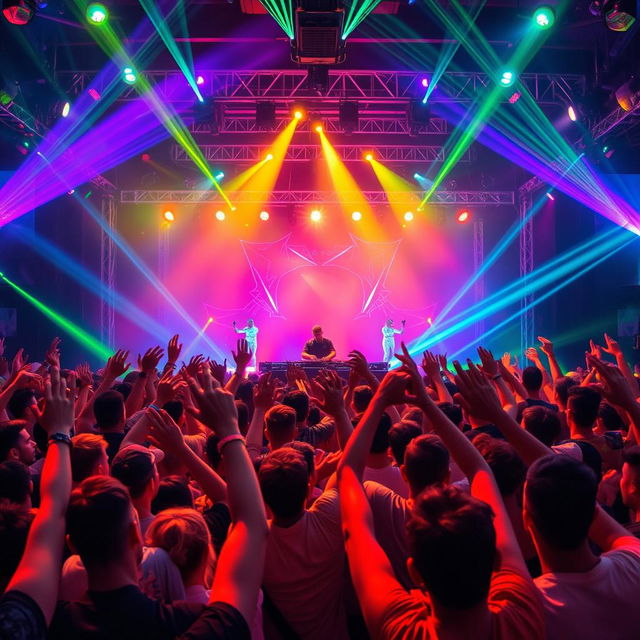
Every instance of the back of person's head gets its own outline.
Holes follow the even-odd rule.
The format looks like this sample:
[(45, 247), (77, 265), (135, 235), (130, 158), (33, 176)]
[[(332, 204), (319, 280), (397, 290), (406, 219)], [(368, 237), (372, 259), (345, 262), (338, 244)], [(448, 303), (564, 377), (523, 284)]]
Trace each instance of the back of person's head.
[(620, 487), (623, 503), (630, 509), (637, 510), (640, 506), (640, 446), (634, 445), (623, 451), (623, 463), (620, 483)]
[(308, 492), (309, 476), (308, 465), (303, 454), (289, 447), (284, 447), (270, 453), (262, 460), (258, 475), (261, 489), (264, 500), (276, 518), (286, 519), (295, 517), (303, 511)]
[(502, 496), (510, 496), (521, 490), (526, 476), (526, 466), (511, 444), (503, 440), (497, 439), (487, 434), (480, 434), (473, 440), (473, 444), (479, 451), (490, 467)]
[(23, 555), (30, 526), (34, 516), (31, 510), (26, 510), (19, 504), (5, 502), (0, 504), (0, 547), (1, 551), (0, 556), (0, 593), (4, 593), (9, 582), (14, 574)]
[(296, 390), (288, 392), (282, 399), (282, 404), (292, 408), (295, 410), (296, 418), (297, 423), (301, 423), (307, 420), (309, 412), (310, 403), (309, 402), (309, 396), (303, 391)]
[(22, 419), (26, 417), (26, 410), (35, 403), (35, 395), (33, 389), (27, 388), (23, 388), (15, 390), (13, 393), (7, 404), (7, 411), (10, 417), (16, 420)]
[(522, 372), (522, 383), (526, 390), (530, 392), (533, 391), (539, 391), (542, 386), (543, 378), (542, 371), (535, 366), (526, 366)]
[(221, 455), (218, 449), (218, 444), (220, 439), (215, 433), (211, 433), (207, 438), (205, 445), (205, 452), (206, 458), (210, 466), (215, 470), (217, 469), (221, 461)]
[(128, 382), (121, 382), (114, 385), (111, 390), (119, 392), (122, 396), (124, 401), (126, 402), (132, 390), (132, 383)]
[(598, 414), (598, 421), (602, 428), (607, 431), (613, 431), (626, 430), (626, 426), (620, 415), (614, 406), (604, 401), (600, 403)]
[(525, 487), (525, 517), (530, 519), (536, 533), (548, 545), (560, 550), (574, 550), (585, 541), (595, 513), (597, 486), (597, 480), (592, 470), (584, 464), (567, 455), (551, 454), (536, 461), (528, 470)]
[(214, 556), (214, 552), (208, 527), (202, 515), (192, 508), (169, 508), (155, 516), (148, 528), (145, 536), (147, 545), (164, 549), (169, 555), (181, 574), (184, 582), (205, 563)]
[(415, 422), (422, 428), (424, 421), (424, 413), (419, 407), (409, 406), (403, 411), (401, 415), (401, 419)]
[(389, 431), (392, 425), (390, 416), (385, 411), (382, 415), (378, 423), (370, 448), (370, 453), (375, 454), (388, 452), (389, 446)]
[(565, 408), (567, 404), (569, 390), (579, 384), (577, 380), (570, 376), (564, 376), (557, 379), (554, 384), (556, 397), (559, 403)]
[(73, 481), (78, 483), (93, 475), (105, 475), (109, 473), (108, 460), (106, 451), (107, 447), (107, 443), (103, 437), (97, 434), (85, 433), (76, 435), (72, 439), (72, 445), (70, 453), (72, 476)]
[(151, 510), (153, 514), (157, 514), (165, 510), (179, 507), (190, 508), (194, 508), (193, 496), (187, 480), (185, 477), (178, 475), (170, 475), (161, 479), (159, 483), (156, 495), (151, 503)]
[(157, 480), (157, 471), (154, 454), (148, 449), (140, 445), (133, 444), (120, 449), (113, 459), (111, 467), (111, 475), (122, 483), (128, 489), (132, 499), (136, 500), (142, 496), (149, 487), (151, 483)]
[(415, 422), (410, 420), (403, 419), (394, 424), (388, 434), (389, 446), (397, 466), (404, 464), (404, 457), (406, 448), (411, 440), (421, 435), (422, 431), (419, 425)]
[(249, 410), (247, 406), (244, 402), (240, 400), (236, 400), (235, 403), (237, 412), (238, 420), (238, 425), (239, 429), (242, 434), (246, 434), (247, 432), (250, 420), (249, 419)]
[(93, 408), (94, 414), (98, 428), (103, 429), (112, 429), (118, 427), (124, 423), (125, 413), (124, 399), (121, 393), (113, 390), (109, 390), (100, 394), (95, 398)]
[(179, 425), (184, 413), (184, 406), (182, 400), (171, 400), (163, 405), (162, 409), (167, 412), (177, 425)]
[(373, 391), (369, 385), (359, 385), (354, 388), (352, 401), (353, 407), (356, 413), (363, 413), (367, 409), (373, 397)]
[(522, 415), (522, 425), (526, 431), (533, 435), (544, 444), (549, 447), (555, 444), (560, 436), (561, 430), (561, 425), (558, 413), (546, 407), (538, 406), (534, 406), (525, 408)]
[(487, 599), (496, 551), (496, 539), (492, 510), (487, 504), (452, 486), (426, 488), (416, 499), (407, 526), (410, 559), (430, 596), (444, 607), (461, 610), (469, 609)]
[(572, 387), (568, 392), (567, 413), (568, 418), (580, 427), (589, 428), (593, 426), (596, 421), (601, 400), (601, 396), (599, 392), (591, 387), (586, 386)]
[(27, 501), (30, 508), (30, 499), (32, 484), (31, 476), (28, 467), (18, 460), (7, 460), (0, 464), (0, 503), (4, 501), (20, 505), (24, 505)]
[(19, 422), (10, 423), (0, 426), (0, 462), (3, 462), (9, 458), (11, 450), (18, 447), (22, 432), (24, 428), (23, 424)]
[(454, 403), (448, 402), (438, 402), (437, 405), (440, 409), (455, 426), (461, 427), (463, 420), (463, 414), (462, 410), (460, 406)]
[(269, 440), (273, 439), (277, 442), (287, 442), (294, 439), (296, 424), (296, 412), (292, 407), (280, 404), (270, 408), (265, 415), (265, 427)]
[(312, 426), (317, 425), (322, 419), (322, 414), (318, 406), (311, 406), (309, 412), (307, 420), (307, 425)]
[(68, 535), (72, 547), (80, 556), (85, 565), (117, 563), (124, 555), (130, 544), (130, 533), (134, 513), (129, 493), (126, 487), (116, 479), (108, 476), (94, 476), (84, 480), (71, 494), (66, 518)]
[(404, 472), (412, 493), (415, 496), (428, 487), (446, 482), (448, 478), (450, 458), (448, 450), (442, 441), (438, 436), (430, 434), (424, 434), (410, 441), (406, 448), (404, 456)]
[(285, 446), (293, 449), (301, 453), (304, 457), (308, 467), (309, 477), (312, 477), (315, 472), (315, 450), (313, 446), (308, 443), (295, 440), (285, 445)]
[(242, 401), (249, 407), (253, 407), (253, 394), (254, 384), (247, 380), (241, 382), (236, 391), (235, 398)]

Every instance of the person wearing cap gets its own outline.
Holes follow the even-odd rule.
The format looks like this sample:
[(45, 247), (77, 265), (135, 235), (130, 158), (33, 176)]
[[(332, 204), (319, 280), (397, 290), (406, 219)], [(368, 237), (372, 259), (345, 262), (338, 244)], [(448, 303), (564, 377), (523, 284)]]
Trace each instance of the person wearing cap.
[(129, 491), (134, 506), (138, 514), (141, 532), (143, 536), (154, 517), (151, 511), (151, 503), (157, 492), (159, 484), (159, 477), (157, 465), (163, 458), (162, 450), (152, 449), (136, 444), (132, 444), (120, 449), (114, 458), (111, 467), (111, 475), (124, 484)]

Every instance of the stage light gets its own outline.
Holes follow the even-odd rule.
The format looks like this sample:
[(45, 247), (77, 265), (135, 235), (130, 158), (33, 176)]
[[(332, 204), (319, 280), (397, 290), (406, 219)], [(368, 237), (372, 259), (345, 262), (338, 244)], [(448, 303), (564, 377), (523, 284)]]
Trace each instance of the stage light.
[(555, 23), (555, 12), (552, 7), (545, 5), (538, 7), (534, 12), (533, 17), (533, 21), (536, 27), (543, 30), (550, 28)]
[(237, 207), (233, 205), (232, 204), (230, 208), (232, 212), (235, 212), (237, 209)]
[(268, 221), (270, 216), (269, 212), (265, 210), (264, 210), (260, 212), (259, 217), (262, 221)]
[(403, 217), (406, 222), (410, 222), (414, 220), (414, 214), (412, 211), (409, 211), (405, 212)]
[(196, 83), (198, 86), (202, 86), (204, 84), (205, 80), (203, 76), (202, 75), (198, 75), (196, 78)]
[(640, 100), (640, 77), (632, 76), (631, 79), (626, 82), (615, 91), (615, 97), (618, 104), (623, 110), (628, 112), (632, 111)]
[(2, 6), (3, 6), (2, 12), (9, 23), (22, 26), (28, 24), (36, 13), (36, 4), (35, 0), (3, 0)]
[(546, 196), (549, 200), (554, 201), (555, 199), (555, 198), (551, 192), (546, 192)]
[(173, 212), (169, 210), (167, 210), (163, 213), (163, 217), (165, 221), (170, 222), (174, 222), (175, 220), (175, 216)]
[(614, 0), (602, 3), (606, 6), (604, 8), (605, 22), (610, 30), (618, 32), (623, 32), (628, 30), (636, 22), (637, 6), (636, 0)]
[(362, 213), (358, 211), (354, 211), (351, 216), (353, 221), (360, 221), (362, 218)]
[(516, 75), (513, 71), (506, 70), (501, 73), (500, 79), (500, 84), (505, 87), (509, 87), (509, 86), (513, 85), (516, 79)]
[(427, 323), (431, 326), (433, 324), (433, 320), (432, 317), (428, 317), (427, 319)]
[(429, 81), (427, 77), (423, 77), (421, 80), (421, 83), (422, 87), (427, 88), (428, 88), (429, 84)]
[(317, 210), (312, 210), (310, 214), (310, 219), (314, 222), (318, 222), (322, 219), (322, 215), (321, 211)]
[(300, 110), (296, 110), (293, 115), (296, 120), (301, 120), (303, 117), (303, 112)]
[(265, 156), (265, 161), (269, 161), (273, 160), (273, 154), (269, 153)]
[(365, 156), (365, 160), (369, 162), (372, 162), (374, 159), (374, 157), (372, 153), (367, 153)]
[(219, 181), (223, 179), (225, 175), (224, 172), (220, 171), (214, 175), (216, 181)]
[(123, 70), (123, 79), (125, 83), (132, 85), (137, 82), (137, 76), (134, 70), (130, 67), (125, 67)]
[(570, 120), (574, 122), (578, 121), (577, 120), (577, 113), (573, 105), (569, 105), (567, 109), (567, 113)]
[(317, 124), (314, 126), (314, 130), (318, 133), (322, 133), (323, 129), (323, 128), (322, 124)]
[(215, 214), (216, 219), (220, 221), (224, 221), (226, 217), (225, 213), (221, 210), (217, 210)]
[(107, 8), (103, 5), (98, 3), (92, 3), (87, 6), (86, 12), (86, 16), (89, 22), (97, 25), (102, 24), (107, 22), (109, 15)]
[(99, 92), (93, 88), (92, 88), (88, 90), (88, 93), (93, 100), (96, 101), (100, 100), (101, 96)]
[(471, 215), (470, 211), (466, 209), (463, 209), (457, 213), (456, 220), (459, 223), (463, 224), (469, 221), (471, 217)]
[(517, 91), (510, 96), (508, 100), (510, 104), (514, 104), (519, 100), (521, 96), (521, 92)]
[(61, 116), (64, 118), (68, 117), (68, 116), (70, 112), (71, 105), (69, 102), (65, 102), (63, 105), (61, 112)]
[(151, 156), (147, 153), (143, 153), (141, 156), (141, 160), (144, 162), (148, 162), (151, 160)]

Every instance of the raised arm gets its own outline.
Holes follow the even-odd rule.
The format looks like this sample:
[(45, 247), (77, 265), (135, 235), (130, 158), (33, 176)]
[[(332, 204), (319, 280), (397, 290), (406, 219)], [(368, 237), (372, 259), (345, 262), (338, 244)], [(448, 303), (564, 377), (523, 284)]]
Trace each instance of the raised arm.
[(55, 440), (50, 440), (42, 472), (40, 489), (41, 493), (41, 505), (29, 531), (24, 553), (16, 571), (6, 590), (17, 590), (31, 597), (42, 610), (46, 623), (50, 622), (56, 605), (62, 558), (62, 553), (66, 522), (65, 517), (71, 489), (70, 441), (69, 436), (73, 427), (74, 413), (75, 377), (68, 388), (65, 379), (60, 377), (59, 367), (52, 367), (50, 380), (45, 383), (45, 405), (40, 422), (50, 438), (55, 435)]
[(440, 372), (440, 364), (438, 358), (429, 351), (425, 351), (423, 354), (422, 368), (433, 383), (438, 397), (438, 402), (446, 402), (453, 403), (453, 399), (442, 379), (442, 376)]
[(135, 381), (131, 391), (125, 403), (126, 416), (129, 417), (142, 408), (148, 379), (153, 375), (158, 364), (164, 353), (161, 347), (157, 346), (147, 350), (143, 356), (138, 355), (138, 376)]
[(179, 335), (175, 334), (169, 341), (167, 347), (167, 361), (163, 369), (161, 377), (168, 375), (172, 375), (175, 371), (177, 362), (183, 347), (183, 344), (179, 342)]
[(547, 356), (551, 372), (552, 379), (554, 384), (563, 374), (556, 357), (553, 342), (542, 336), (538, 336), (538, 340), (541, 342), (540, 349)]
[(624, 354), (618, 342), (605, 333), (604, 335), (606, 346), (601, 347), (602, 350), (614, 356), (618, 367), (628, 382), (636, 397), (640, 394), (638, 388), (638, 381), (634, 376), (624, 356)]
[(256, 457), (262, 449), (263, 443), (264, 421), (265, 414), (274, 403), (276, 382), (271, 373), (265, 373), (259, 379), (254, 389), (253, 397), (254, 401), (254, 409), (252, 418), (247, 432), (246, 439), (247, 449), (252, 457)]
[(220, 554), (211, 591), (210, 602), (223, 601), (238, 609), (249, 625), (254, 618), (259, 588), (262, 580), (262, 570), (266, 545), (267, 527), (263, 502), (255, 472), (238, 427), (237, 414), (233, 395), (222, 388), (211, 376), (209, 372), (205, 372), (201, 378), (202, 386), (191, 378), (189, 382), (200, 415), (199, 419), (216, 433), (220, 439), (219, 450), (224, 460), (228, 487), (228, 502), (233, 520), (232, 528)]
[(542, 390), (546, 397), (550, 402), (553, 398), (553, 385), (549, 374), (543, 364), (536, 348), (532, 347), (525, 350), (525, 354), (528, 359), (532, 361), (535, 366), (541, 371), (543, 380)]
[(339, 447), (344, 450), (353, 431), (353, 427), (348, 415), (345, 405), (341, 380), (335, 371), (322, 371), (316, 379), (317, 384), (322, 388), (323, 400), (321, 404), (321, 409), (335, 420)]
[(237, 342), (237, 347), (236, 352), (232, 351), (232, 355), (236, 365), (236, 369), (232, 376), (225, 386), (226, 390), (235, 395), (236, 392), (242, 381), (245, 377), (245, 372), (248, 365), (252, 358), (252, 354), (245, 339), (239, 339)]

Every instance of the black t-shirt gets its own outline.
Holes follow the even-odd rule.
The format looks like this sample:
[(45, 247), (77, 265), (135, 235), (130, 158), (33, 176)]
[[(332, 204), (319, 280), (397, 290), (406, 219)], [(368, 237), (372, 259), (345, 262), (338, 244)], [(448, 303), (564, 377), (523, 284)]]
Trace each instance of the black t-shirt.
[(125, 432), (102, 432), (101, 435), (106, 440), (107, 444), (107, 448), (106, 450), (108, 458), (109, 464), (110, 464), (117, 453), (123, 440), (125, 436)]
[(168, 605), (152, 599), (145, 595), (137, 586), (130, 585), (118, 589), (102, 592), (88, 591), (91, 603), (77, 602), (59, 602), (49, 630), (49, 638), (57, 640), (83, 639), (90, 640), (169, 640), (186, 632), (206, 607), (199, 603), (178, 602)]
[(335, 350), (332, 342), (329, 339), (323, 338), (319, 341), (312, 339), (305, 343), (304, 352), (317, 357), (318, 358), (322, 358), (327, 356)]
[(218, 501), (202, 513), (210, 533), (215, 551), (219, 555), (223, 545), (226, 540), (231, 522), (232, 521), (230, 511), (227, 505)]
[(241, 613), (231, 605), (221, 602), (216, 602), (208, 606), (186, 633), (181, 636), (178, 640), (251, 640), (251, 633), (249, 627)]
[(42, 611), (36, 602), (29, 596), (19, 591), (11, 590), (0, 597), (0, 640), (44, 640), (46, 636), (46, 622)]

